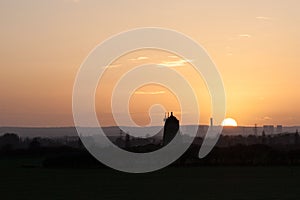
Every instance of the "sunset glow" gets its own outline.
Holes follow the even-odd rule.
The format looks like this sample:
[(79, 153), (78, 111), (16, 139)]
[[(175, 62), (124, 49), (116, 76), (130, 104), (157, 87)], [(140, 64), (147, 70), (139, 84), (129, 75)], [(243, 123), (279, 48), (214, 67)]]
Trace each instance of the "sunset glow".
[(231, 118), (227, 118), (223, 120), (225, 121), (222, 122), (222, 126), (227, 127), (237, 127), (238, 124), (237, 124), (236, 120), (235, 120)]
[[(300, 123), (299, 91), (300, 85), (299, 77), (300, 71), (299, 49), (300, 39), (298, 1), (251, 1), (245, 2), (232, 0), (220, 3), (195, 1), (185, 2), (162, 1), (136, 2), (130, 6), (123, 2), (71, 1), (71, 0), (35, 2), (31, 0), (22, 3), (5, 0), (0, 3), (1, 44), (0, 65), (1, 70), (0, 99), (0, 126), (72, 126), (72, 91), (76, 74), (81, 64), (95, 46), (117, 33), (142, 26), (157, 26), (176, 30), (187, 35), (204, 47), (218, 68), (224, 82), (227, 100), (227, 114), (236, 118), (240, 125), (269, 124), (296, 125)], [(203, 80), (195, 75), (188, 61), (193, 62), (193, 57), (185, 61), (175, 55), (150, 51), (141, 51), (118, 58), (108, 69), (106, 79), (113, 83), (123, 71), (144, 63), (154, 63), (171, 68), (189, 77), (195, 88), (201, 106), (201, 115), (200, 124), (208, 124), (211, 112), (210, 97)], [(137, 91), (132, 98), (137, 101), (129, 107), (134, 118), (144, 125), (149, 121), (148, 110), (149, 104), (160, 95), (165, 95), (161, 89), (151, 91), (148, 85), (147, 91), (153, 93), (153, 98), (149, 95), (143, 94), (144, 90)], [(103, 92), (96, 92), (97, 115), (101, 115), (106, 125), (114, 124), (110, 118), (108, 98), (112, 87), (108, 85), (99, 86)], [(142, 114), (137, 114), (137, 108), (143, 108)], [(176, 110), (177, 105), (169, 105)], [(163, 100), (164, 105), (170, 100)], [(161, 7), (165, 12), (159, 12)]]

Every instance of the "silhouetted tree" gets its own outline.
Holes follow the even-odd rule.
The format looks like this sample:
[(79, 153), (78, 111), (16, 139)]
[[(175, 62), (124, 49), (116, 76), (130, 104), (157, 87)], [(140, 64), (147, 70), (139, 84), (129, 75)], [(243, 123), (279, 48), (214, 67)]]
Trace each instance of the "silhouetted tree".
[(126, 134), (125, 139), (125, 147), (127, 150), (130, 146), (130, 135), (128, 134)]
[(84, 146), (81, 139), (79, 137), (77, 144), (78, 142), (78, 148), (81, 148), (79, 149), (84, 148)]
[(9, 146), (9, 149), (11, 149), (15, 147), (19, 147), (18, 146), (20, 143), (20, 139), (18, 135), (13, 133), (8, 133), (4, 134), (4, 135), (0, 137), (0, 146), (4, 147), (5, 146), (7, 150)]
[(265, 144), (266, 142), (266, 135), (264, 130), (263, 129), (262, 136), (262, 144)]
[(39, 138), (33, 138), (29, 145), (29, 148), (32, 149), (36, 149), (41, 147), (40, 140), (39, 142)]

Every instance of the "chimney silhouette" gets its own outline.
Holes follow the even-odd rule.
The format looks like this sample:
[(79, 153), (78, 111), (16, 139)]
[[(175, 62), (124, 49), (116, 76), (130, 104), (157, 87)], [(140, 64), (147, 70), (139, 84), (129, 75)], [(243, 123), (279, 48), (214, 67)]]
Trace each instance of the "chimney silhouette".
[(210, 121), (210, 126), (213, 127), (213, 118), (211, 116)]

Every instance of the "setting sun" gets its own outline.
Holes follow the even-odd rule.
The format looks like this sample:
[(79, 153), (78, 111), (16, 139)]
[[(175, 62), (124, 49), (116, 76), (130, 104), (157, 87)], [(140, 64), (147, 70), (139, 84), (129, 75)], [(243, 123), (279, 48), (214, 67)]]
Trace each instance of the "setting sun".
[(231, 118), (227, 118), (223, 120), (222, 125), (222, 126), (226, 126), (237, 127), (237, 123), (236, 120), (235, 120)]

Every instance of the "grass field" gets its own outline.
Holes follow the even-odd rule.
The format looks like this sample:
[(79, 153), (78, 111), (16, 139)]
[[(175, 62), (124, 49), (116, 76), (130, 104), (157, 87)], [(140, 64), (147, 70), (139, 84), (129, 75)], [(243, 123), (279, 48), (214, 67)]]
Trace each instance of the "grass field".
[(38, 165), (41, 160), (34, 158), (1, 158), (0, 163), (0, 199), (106, 199), (172, 199), (228, 199), (232, 200), (237, 199), (300, 199), (300, 167), (202, 167), (180, 168), (168, 168), (153, 173), (143, 174), (127, 174), (108, 169), (47, 169), (39, 167), (35, 168), (27, 168), (23, 165), (30, 164)]

